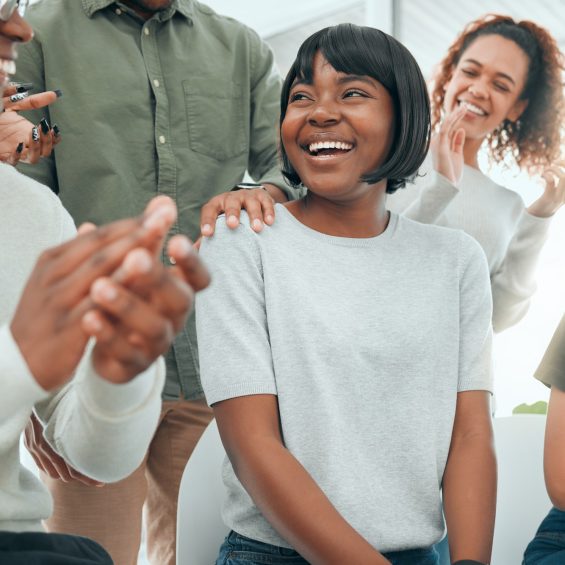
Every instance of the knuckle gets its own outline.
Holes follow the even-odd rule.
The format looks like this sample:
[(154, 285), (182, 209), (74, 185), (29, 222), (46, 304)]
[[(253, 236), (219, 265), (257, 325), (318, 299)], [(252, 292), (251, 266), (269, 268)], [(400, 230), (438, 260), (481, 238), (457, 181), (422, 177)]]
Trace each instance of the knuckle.
[(150, 326), (147, 332), (147, 337), (152, 341), (159, 341), (163, 339), (166, 334), (167, 330), (165, 320), (160, 321), (155, 323)]

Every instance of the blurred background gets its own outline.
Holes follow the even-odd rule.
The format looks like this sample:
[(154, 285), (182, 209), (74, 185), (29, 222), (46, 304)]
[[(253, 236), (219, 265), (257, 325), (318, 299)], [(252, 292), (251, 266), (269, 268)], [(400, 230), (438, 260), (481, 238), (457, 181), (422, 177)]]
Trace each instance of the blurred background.
[[(208, 0), (206, 3), (219, 13), (232, 16), (253, 28), (272, 46), (280, 72), (284, 75), (292, 63), (300, 44), (313, 32), (330, 25), (346, 22), (377, 27), (393, 35), (407, 46), (419, 62), (426, 79), (430, 79), (435, 67), (457, 35), (469, 21), (487, 13), (506, 14), (518, 19), (530, 19), (549, 30), (565, 53), (565, 0), (471, 0), (454, 2), (450, 0), (291, 0)], [(519, 324), (495, 338), (496, 387), (496, 416), (508, 416), (516, 405), (548, 399), (548, 390), (531, 377), (565, 309), (565, 212), (561, 211), (555, 218), (548, 242), (540, 259), (537, 293), (532, 302), (529, 313)], [(537, 198), (543, 188), (541, 183), (518, 174), (516, 170), (506, 167), (490, 168), (484, 158), (481, 165), (500, 184), (518, 192), (527, 205)]]

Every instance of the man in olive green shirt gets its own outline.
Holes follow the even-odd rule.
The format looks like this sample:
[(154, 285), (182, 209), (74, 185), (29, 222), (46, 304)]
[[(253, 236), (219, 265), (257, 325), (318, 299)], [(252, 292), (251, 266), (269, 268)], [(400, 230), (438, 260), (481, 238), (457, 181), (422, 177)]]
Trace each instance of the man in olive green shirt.
[[(50, 124), (57, 123), (63, 138), (54, 155), (31, 168), (21, 164), (21, 171), (55, 190), (77, 224), (88, 221), (98, 224), (139, 214), (152, 196), (166, 194), (175, 200), (180, 215), (170, 234), (183, 233), (196, 240), (200, 233), (200, 210), (214, 196), (210, 210), (230, 213), (230, 198), (224, 195), (243, 179), (245, 171), (267, 188), (230, 194), (238, 196), (234, 211), (248, 201), (270, 204), (293, 196), (278, 171), (276, 138), (280, 84), (271, 51), (255, 32), (193, 0), (44, 0), (28, 9), (28, 18), (35, 31), (35, 39), (19, 51), (17, 80), (34, 83), (36, 91), (62, 89), (66, 95), (55, 107), (28, 114), (35, 124), (45, 115)], [(92, 537), (107, 547), (118, 564), (134, 562), (139, 541), (141, 508), (148, 481), (148, 538), (151, 561), (160, 565), (174, 562), (176, 500), (181, 474), (193, 447), (211, 416), (200, 385), (194, 324), (192, 318), (167, 357), (167, 379), (164, 391), (163, 419), (151, 448), (146, 465), (123, 484), (96, 489), (71, 480), (68, 484), (43, 475), (55, 499), (55, 513), (48, 525), (50, 529), (71, 531)], [(106, 509), (112, 503), (112, 521)]]

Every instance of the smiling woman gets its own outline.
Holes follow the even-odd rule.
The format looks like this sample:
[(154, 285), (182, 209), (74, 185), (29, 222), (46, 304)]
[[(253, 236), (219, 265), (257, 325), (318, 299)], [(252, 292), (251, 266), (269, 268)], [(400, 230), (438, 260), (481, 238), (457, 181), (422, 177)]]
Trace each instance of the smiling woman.
[[(493, 295), (493, 324), (495, 331), (502, 331), (520, 321), (527, 311), (536, 287), (537, 260), (546, 239), (551, 219), (565, 202), (565, 163), (560, 160), (561, 132), (565, 109), (563, 90), (563, 57), (550, 34), (530, 21), (516, 22), (509, 17), (490, 15), (470, 23), (449, 49), (439, 66), (432, 90), (432, 124), (435, 134), (432, 144), (433, 169), (406, 193), (389, 199), (388, 208), (423, 222), (463, 229), (480, 243), (488, 259)], [(512, 162), (528, 174), (541, 173), (546, 185), (543, 194), (526, 209), (519, 195), (495, 183), (480, 171), (478, 155), (484, 147), (493, 163)]]
[(277, 206), (277, 222), (255, 233), (246, 214), (235, 231), (219, 220), (214, 237), (203, 240), (201, 252), (212, 272), (214, 283), (197, 301), (197, 324), (202, 382), (229, 457), (224, 469), (227, 496), (223, 516), (232, 531), (222, 546), (216, 565), (254, 565), (268, 562), (322, 565), (361, 563), (365, 565), (438, 565), (435, 543), (443, 536), (442, 490), (454, 561), (473, 559), (480, 563), (489, 562), (494, 520), (495, 468), (490, 423), (491, 359), (491, 300), (486, 262), (477, 243), (463, 233), (411, 221), (386, 211), (385, 196), (402, 188), (416, 174), (429, 147), (429, 104), (424, 80), (413, 57), (399, 42), (377, 29), (348, 24), (323, 29), (305, 40), (285, 81), (281, 97), (281, 148), (286, 178), (309, 189), (305, 198)]

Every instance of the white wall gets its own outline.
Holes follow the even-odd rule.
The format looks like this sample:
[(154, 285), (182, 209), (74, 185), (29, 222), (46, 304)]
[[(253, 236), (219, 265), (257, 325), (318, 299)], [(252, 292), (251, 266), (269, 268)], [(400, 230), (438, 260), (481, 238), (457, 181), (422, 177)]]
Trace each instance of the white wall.
[(358, 4), (360, 0), (263, 0), (259, 1), (255, 0), (205, 0), (203, 2), (213, 8), (216, 12), (236, 18), (257, 31), (261, 36), (266, 37), (286, 31), (305, 23), (315, 21), (317, 17), (327, 15), (335, 11), (346, 10), (350, 5)]

